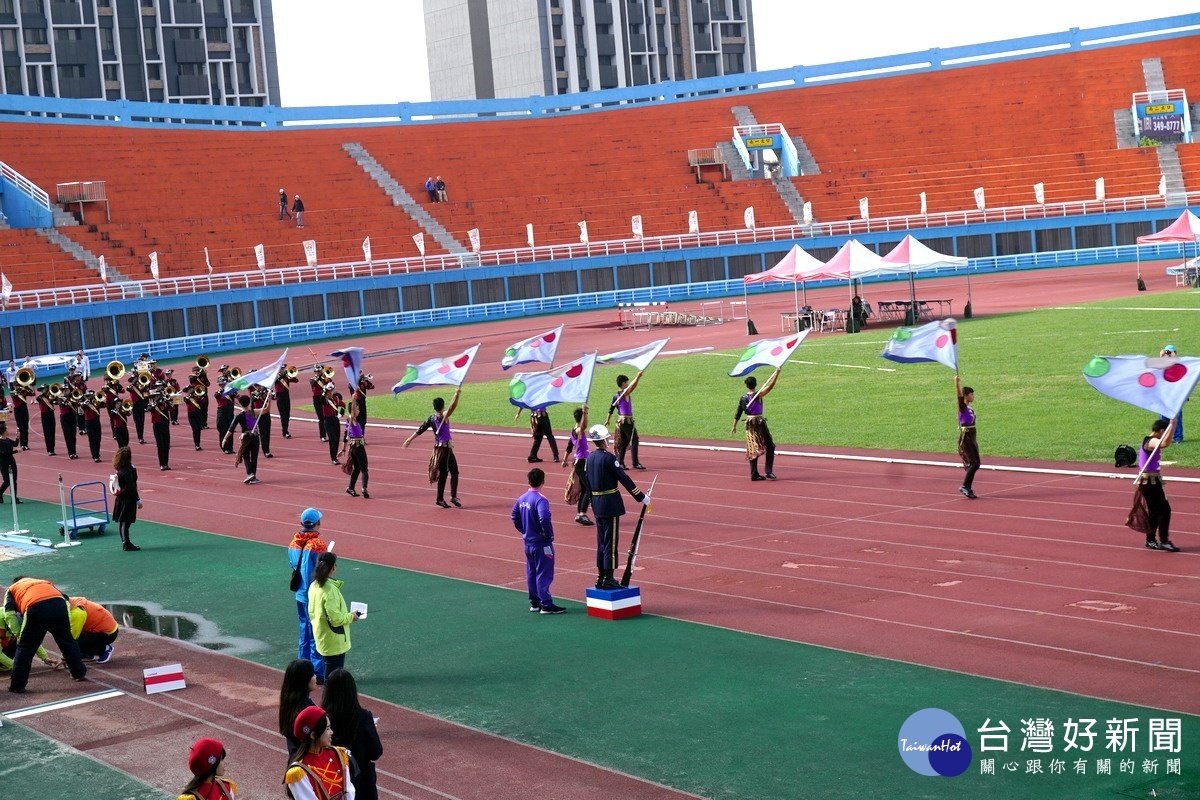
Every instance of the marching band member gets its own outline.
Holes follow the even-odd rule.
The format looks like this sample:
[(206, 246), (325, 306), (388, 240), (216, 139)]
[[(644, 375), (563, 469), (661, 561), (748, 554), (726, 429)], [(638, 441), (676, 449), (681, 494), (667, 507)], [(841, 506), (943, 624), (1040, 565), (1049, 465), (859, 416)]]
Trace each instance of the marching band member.
[(0, 409), (8, 409), (8, 400), (7, 393), (9, 389), (9, 383), (3, 372), (0, 372)]
[(189, 379), (190, 384), (198, 383), (204, 387), (206, 391), (200, 395), (201, 402), (200, 411), (202, 419), (202, 429), (208, 429), (208, 414), (210, 402), (209, 396), (207, 390), (212, 384), (207, 372), (207, 366), (202, 367), (198, 364), (193, 366)]
[(166, 394), (164, 385), (156, 384), (149, 397), (152, 430), (155, 441), (160, 471), (170, 471), (169, 457), (171, 433), (170, 429), (171, 423), (170, 414), (174, 405), (170, 397)]
[[(763, 400), (773, 389), (781, 371), (777, 367), (760, 390), (756, 391), (757, 379), (753, 376), (749, 376), (743, 381), (748, 391), (740, 398), (731, 429), (731, 434), (735, 432), (740, 418), (745, 414), (746, 457), (750, 467), (751, 481), (775, 480), (773, 466), (776, 448), (765, 418)], [(766, 473), (761, 475), (758, 468), (759, 458), (765, 454)]]
[(256, 423), (256, 417), (250, 409), (251, 401), (249, 396), (241, 395), (236, 399), (241, 409), (234, 417), (233, 421), (222, 442), (222, 449), (225, 449), (226, 442), (232, 435), (235, 429), (242, 429), (242, 433), (236, 459), (234, 466), (244, 464), (247, 477), (243, 482), (247, 484), (256, 484), (260, 482), (256, 475), (257, 464), (260, 444)]
[[(172, 369), (166, 369), (163, 373), (163, 379), (168, 394), (178, 394), (182, 391), (178, 380), (174, 378)], [(179, 406), (173, 403), (170, 408), (170, 424), (174, 426), (179, 425), (178, 418), (179, 410)]]
[(39, 388), (36, 400), (40, 414), (41, 425), (48, 456), (56, 455), (55, 451), (56, 439), (56, 429), (54, 401), (49, 392), (50, 385), (44, 385)]
[(638, 386), (643, 373), (640, 369), (632, 381), (625, 375), (619, 375), (616, 380), (618, 391), (613, 397), (605, 423), (606, 428), (610, 424), (613, 413), (616, 412), (618, 419), (614, 448), (617, 459), (624, 468), (626, 450), (630, 450), (632, 454), (633, 468), (639, 470), (645, 470), (639, 459), (639, 438), (634, 416), (631, 396)]
[(449, 504), (445, 501), (444, 494), (447, 478), (449, 477), (451, 494), (450, 503), (457, 507), (462, 505), (457, 496), (459, 475), (457, 463), (453, 449), (449, 419), (456, 409), (461, 393), (461, 386), (455, 390), (450, 406), (446, 408), (444, 399), (440, 397), (433, 398), (432, 404), (434, 413), (423, 422), (417, 430), (406, 439), (403, 446), (407, 448), (415, 438), (429, 429), (433, 429), (435, 434), (434, 445), (428, 468), (429, 482), (437, 484), (437, 495), (436, 504), (443, 508), (449, 508)]
[(229, 380), (229, 365), (223, 365), (219, 368), (218, 389), (214, 396), (217, 405), (216, 418), (216, 425), (221, 451), (227, 454), (233, 454), (232, 445), (228, 443), (229, 433), (236, 410), (234, 406), (235, 400), (234, 396), (224, 394), (224, 389)]
[(367, 391), (375, 388), (371, 374), (361, 374), (358, 379), (356, 386), (351, 388), (352, 394), (352, 403), (357, 405), (357, 418), (360, 426), (365, 430), (367, 422)]
[[(86, 375), (79, 373), (73, 365), (68, 371), (67, 384), (64, 388), (64, 395), (82, 399), (87, 391), (87, 379)], [(84, 415), (81, 403), (76, 400), (71, 403), (75, 410), (75, 422), (78, 435), (82, 436), (86, 435), (86, 428)]]
[(272, 423), (272, 417), (270, 408), (271, 397), (266, 387), (254, 386), (251, 393), (251, 408), (257, 416), (256, 430), (259, 436), (262, 454), (266, 458), (273, 458), (270, 448), (270, 442)]
[(132, 402), (127, 399), (114, 404), (110, 420), (114, 439), (118, 448), (128, 447), (130, 442), (129, 419), (132, 413)]
[(28, 400), (35, 393), (31, 388), (14, 383), (12, 389), (12, 401), (14, 422), (17, 428), (17, 435), (20, 448), (23, 452), (28, 450), (28, 435), (29, 415)]
[(369, 477), (367, 456), (363, 424), (359, 420), (356, 405), (357, 400), (351, 399), (346, 422), (343, 447), (342, 451), (346, 456), (346, 468), (350, 481), (346, 493), (352, 496), (358, 496), (355, 487), (360, 475), (362, 479), (362, 497), (369, 499), (368, 484)]
[(76, 390), (67, 386), (56, 402), (60, 426), (64, 442), (69, 459), (73, 460), (77, 459), (76, 447), (77, 435), (79, 426), (77, 420), (77, 404), (71, 394)]
[(324, 409), (325, 402), (326, 382), (322, 373), (322, 368), (318, 365), (314, 364), (313, 370), (314, 374), (310, 380), (310, 385), (314, 410), (318, 420), (318, 431), (322, 442), (329, 441), (324, 423), (325, 416)]
[(194, 372), (189, 378), (189, 388), (184, 397), (187, 408), (187, 418), (192, 434), (195, 450), (202, 451), (201, 434), (206, 421), (205, 406), (207, 395), (204, 385)]
[(281, 425), (282, 436), (286, 439), (292, 438), (289, 431), (291, 413), (291, 407), (290, 384), (298, 383), (299, 379), (295, 372), (294, 368), (289, 368), (285, 364), (279, 373), (273, 389), (275, 397), (275, 403)]
[(129, 398), (132, 404), (132, 415), (139, 444), (145, 444), (144, 434), (145, 418), (148, 406), (148, 395), (142, 391), (142, 387), (140, 381), (141, 373), (135, 371), (129, 378)]
[(338, 416), (346, 411), (341, 394), (336, 392), (334, 383), (328, 382), (322, 388), (322, 402), (320, 408), (320, 425), (322, 432), (322, 441), (328, 441), (331, 462), (334, 466), (340, 464), (338, 459), (339, 429)]
[(188, 760), (188, 766), (193, 778), (186, 785), (177, 800), (235, 800), (238, 790), (236, 783), (224, 777), (226, 752), (221, 742), (211, 738), (201, 738), (192, 746)]
[(100, 449), (101, 445), (101, 426), (99, 410), (99, 405), (102, 401), (101, 396), (95, 394), (92, 390), (88, 390), (79, 405), (83, 411), (85, 430), (88, 441), (89, 449), (93, 462), (97, 463), (101, 461)]

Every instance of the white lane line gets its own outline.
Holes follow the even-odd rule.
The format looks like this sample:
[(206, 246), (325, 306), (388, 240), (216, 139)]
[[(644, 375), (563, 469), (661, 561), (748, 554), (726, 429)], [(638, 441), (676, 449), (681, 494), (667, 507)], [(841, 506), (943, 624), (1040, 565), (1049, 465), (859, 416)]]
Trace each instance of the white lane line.
[(125, 693), (115, 689), (100, 692), (60, 701), (32, 706), (10, 712), (5, 712), (3, 716), (13, 719), (17, 719), (38, 714), (59, 710), (112, 698), (123, 696)]

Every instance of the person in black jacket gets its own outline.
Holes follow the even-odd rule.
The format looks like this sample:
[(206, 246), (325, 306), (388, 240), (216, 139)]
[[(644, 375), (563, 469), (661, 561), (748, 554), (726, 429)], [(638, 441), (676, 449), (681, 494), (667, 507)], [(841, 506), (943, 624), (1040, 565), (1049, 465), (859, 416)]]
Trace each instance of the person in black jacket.
[(296, 194), (292, 208), (292, 210), (295, 216), (297, 228), (304, 228), (303, 217), (305, 209), (304, 204), (299, 194)]
[(333, 745), (348, 748), (359, 768), (358, 773), (352, 777), (356, 800), (377, 800), (376, 771), (374, 762), (382, 756), (383, 748), (371, 712), (360, 707), (356, 683), (351, 673), (344, 669), (335, 669), (327, 675), (321, 705), (329, 719), (333, 734)]
[(13, 503), (23, 503), (17, 495), (17, 467), (15, 456), (18, 445), (18, 440), (7, 438), (7, 424), (0, 421), (0, 476), (4, 480), (0, 485), (0, 504), (3, 504), (3, 493), (12, 486)]
[(626, 513), (619, 489), (623, 485), (636, 502), (648, 504), (650, 499), (639, 489), (621, 466), (616, 456), (606, 449), (609, 432), (605, 425), (593, 425), (588, 432), (588, 439), (594, 448), (586, 458), (586, 479), (592, 493), (592, 502), (597, 534), (597, 561), (598, 577), (595, 588), (608, 590), (622, 588), (614, 578), (618, 556), (619, 518)]
[(138, 489), (137, 469), (131, 465), (131, 449), (127, 446), (121, 448), (113, 455), (112, 466), (116, 473), (116, 496), (111, 520), (117, 523), (123, 551), (137, 551), (141, 549), (130, 541), (130, 527), (136, 520), (137, 510), (143, 508)]

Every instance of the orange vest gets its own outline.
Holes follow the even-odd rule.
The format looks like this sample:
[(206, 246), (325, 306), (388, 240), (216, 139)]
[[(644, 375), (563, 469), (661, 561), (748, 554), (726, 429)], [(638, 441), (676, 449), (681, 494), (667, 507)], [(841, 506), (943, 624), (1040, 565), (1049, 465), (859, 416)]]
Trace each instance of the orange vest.
[(83, 597), (71, 598), (69, 603), (72, 608), (82, 608), (86, 613), (86, 618), (83, 624), (82, 633), (98, 633), (107, 634), (118, 630), (118, 625), (112, 614), (104, 607)]
[(23, 578), (10, 586), (9, 591), (16, 605), (17, 611), (24, 615), (30, 606), (47, 599), (63, 596), (61, 591), (48, 580), (32, 578)]

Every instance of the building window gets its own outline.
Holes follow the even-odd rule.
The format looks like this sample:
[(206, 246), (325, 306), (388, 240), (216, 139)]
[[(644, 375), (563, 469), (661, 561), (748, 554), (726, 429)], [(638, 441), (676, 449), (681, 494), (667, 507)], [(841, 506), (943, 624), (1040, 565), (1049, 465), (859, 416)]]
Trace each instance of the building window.
[(104, 80), (107, 82), (119, 82), (119, 66), (114, 64), (108, 64), (103, 67)]
[(23, 37), (26, 45), (31, 45), (48, 44), (46, 28), (25, 28), (23, 31)]
[(224, 27), (211, 26), (206, 29), (206, 34), (207, 42), (211, 44), (216, 43), (228, 43), (228, 30)]
[(82, 41), (82, 30), (75, 28), (57, 28), (54, 32), (56, 42)]
[(199, 28), (177, 28), (177, 39), (182, 40), (196, 40), (200, 39), (201, 31)]
[(0, 15), (7, 16), (14, 16), (14, 5), (13, 0), (0, 0)]
[(113, 29), (101, 27), (99, 30), (99, 38), (101, 50), (106, 53), (111, 53), (115, 52), (115, 45)]
[(45, 16), (43, 0), (21, 0), (20, 7), (23, 15), (40, 15)]
[(178, 74), (181, 76), (196, 76), (205, 74), (204, 64), (200, 63), (182, 63), (178, 65)]
[(0, 29), (0, 52), (11, 53), (17, 53), (18, 47), (17, 30), (10, 28)]
[(247, 30), (245, 27), (236, 27), (234, 30), (234, 44), (236, 49), (239, 53), (243, 53), (247, 51), (247, 45), (248, 41)]
[(9, 94), (22, 94), (22, 87), (20, 77), (20, 68), (17, 66), (7, 66), (4, 70), (5, 91)]
[(145, 53), (156, 53), (158, 50), (155, 27), (145, 27), (143, 30), (143, 40)]
[(157, 81), (161, 80), (161, 65), (157, 64), (147, 64), (147, 78), (151, 81)]
[(59, 81), (68, 80), (79, 80), (85, 78), (85, 65), (81, 64), (74, 64), (72, 65), (58, 65), (58, 72)]
[(724, 74), (744, 73), (744, 54), (733, 52), (726, 52), (722, 54)]
[(223, 15), (225, 12), (225, 5), (223, 0), (204, 0), (204, 4), (203, 6), (205, 14)]
[(231, 0), (232, 13), (236, 15), (255, 15), (255, 5), (254, 0)]

